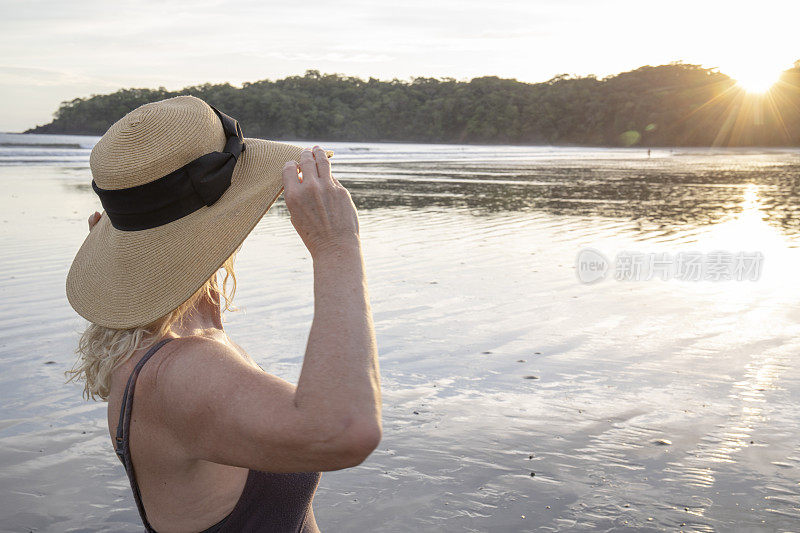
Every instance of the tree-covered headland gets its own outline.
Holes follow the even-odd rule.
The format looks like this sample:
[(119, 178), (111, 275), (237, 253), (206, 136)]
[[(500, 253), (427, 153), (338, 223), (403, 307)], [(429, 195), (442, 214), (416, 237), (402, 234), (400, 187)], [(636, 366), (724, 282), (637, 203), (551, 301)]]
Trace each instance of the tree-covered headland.
[(576, 77), (561, 75), (539, 84), (488, 76), (460, 82), (452, 78), (414, 78), (409, 81), (364, 79), (306, 70), (305, 75), (247, 83), (238, 88), (229, 84), (207, 84), (171, 91), (164, 89), (122, 89), (110, 94), (78, 98), (61, 104), (51, 123), (31, 129), (29, 133), (101, 134), (124, 114), (145, 103), (179, 95), (195, 95), (241, 121), (246, 136), (276, 139), (328, 141), (390, 141), (439, 143), (533, 144), (631, 146), (800, 146), (800, 60), (768, 92), (760, 95), (746, 93), (732, 78), (714, 69), (683, 63), (645, 67), (600, 79), (594, 76)]

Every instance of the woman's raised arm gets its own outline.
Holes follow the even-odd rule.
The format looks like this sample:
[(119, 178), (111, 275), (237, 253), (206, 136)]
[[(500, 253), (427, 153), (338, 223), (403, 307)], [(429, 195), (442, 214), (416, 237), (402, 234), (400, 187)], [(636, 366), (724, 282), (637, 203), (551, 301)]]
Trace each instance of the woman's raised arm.
[(315, 312), (295, 399), (298, 408), (310, 413), (318, 413), (320, 425), (328, 425), (342, 433), (341, 437), (368, 454), (376, 447), (381, 437), (381, 403), (379, 370), (376, 345), (360, 243), (357, 214), (348, 191), (331, 176), (330, 164), (323, 151), (315, 146), (315, 154), (305, 150), (301, 155), (300, 167), (303, 181), (298, 180), (296, 171), (291, 165), (284, 169), (285, 198), (295, 227), (312, 255), (314, 271)]
[(244, 363), (233, 350), (206, 339), (181, 339), (158, 367), (155, 388), (158, 403), (169, 402), (163, 418), (189, 456), (225, 464), (278, 472), (333, 470), (358, 465), (378, 446), (382, 435), (380, 379), (376, 345), (360, 243), (357, 213), (347, 190), (332, 177), (330, 164), (323, 150), (303, 151), (298, 169), (292, 161), (283, 170), (284, 192), (292, 223), (313, 257), (315, 309), (304, 360), (297, 387)]

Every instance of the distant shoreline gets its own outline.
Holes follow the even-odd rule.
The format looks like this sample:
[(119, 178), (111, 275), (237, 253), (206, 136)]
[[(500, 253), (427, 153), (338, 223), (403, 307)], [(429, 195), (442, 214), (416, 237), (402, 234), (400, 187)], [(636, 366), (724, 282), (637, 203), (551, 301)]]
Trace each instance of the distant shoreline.
[(783, 147), (800, 146), (800, 64), (799, 60), (766, 95), (749, 94), (728, 76), (713, 69), (682, 63), (643, 67), (606, 78), (558, 76), (546, 82), (532, 84), (490, 75), (462, 82), (449, 78), (416, 78), (411, 81), (363, 79), (307, 70), (304, 76), (290, 76), (277, 81), (264, 80), (235, 87), (229, 84), (207, 84), (171, 91), (164, 89), (129, 89), (62, 102), (52, 122), (29, 129), (25, 133), (101, 135), (124, 114), (144, 104), (182, 95), (197, 96), (239, 120), (246, 136), (271, 139), (326, 139), (339, 142), (400, 142), (434, 144), (539, 145), (598, 147), (711, 147), (718, 146)]

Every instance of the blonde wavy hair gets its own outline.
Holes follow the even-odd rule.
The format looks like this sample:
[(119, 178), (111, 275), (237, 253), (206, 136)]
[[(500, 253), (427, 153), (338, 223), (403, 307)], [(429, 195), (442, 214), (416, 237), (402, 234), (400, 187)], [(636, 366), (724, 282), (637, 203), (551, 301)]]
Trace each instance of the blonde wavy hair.
[(235, 252), (188, 300), (168, 314), (145, 326), (129, 329), (113, 329), (90, 323), (81, 335), (76, 352), (79, 356), (72, 369), (65, 372), (65, 376), (69, 376), (66, 382), (74, 381), (84, 381), (83, 398), (95, 400), (99, 397), (102, 401), (107, 401), (110, 389), (110, 378), (115, 369), (126, 362), (137, 349), (148, 349), (169, 333), (175, 324), (180, 324), (190, 311), (201, 299), (206, 298), (213, 302), (225, 302), (222, 311), (236, 311), (232, 301), (236, 290), (236, 277), (234, 269)]

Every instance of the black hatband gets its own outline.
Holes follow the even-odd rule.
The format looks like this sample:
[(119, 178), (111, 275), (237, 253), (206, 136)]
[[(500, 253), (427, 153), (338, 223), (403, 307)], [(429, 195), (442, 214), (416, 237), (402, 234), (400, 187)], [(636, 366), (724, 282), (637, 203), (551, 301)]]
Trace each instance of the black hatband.
[(246, 149), (241, 128), (236, 120), (210, 106), (221, 120), (227, 139), (224, 152), (212, 152), (204, 155), (163, 177), (145, 184), (125, 189), (109, 190), (99, 188), (93, 179), (92, 186), (99, 197), (110, 222), (115, 229), (126, 231), (138, 231), (163, 225), (183, 217), (203, 207), (213, 205), (230, 186), (233, 172), (239, 156)]

